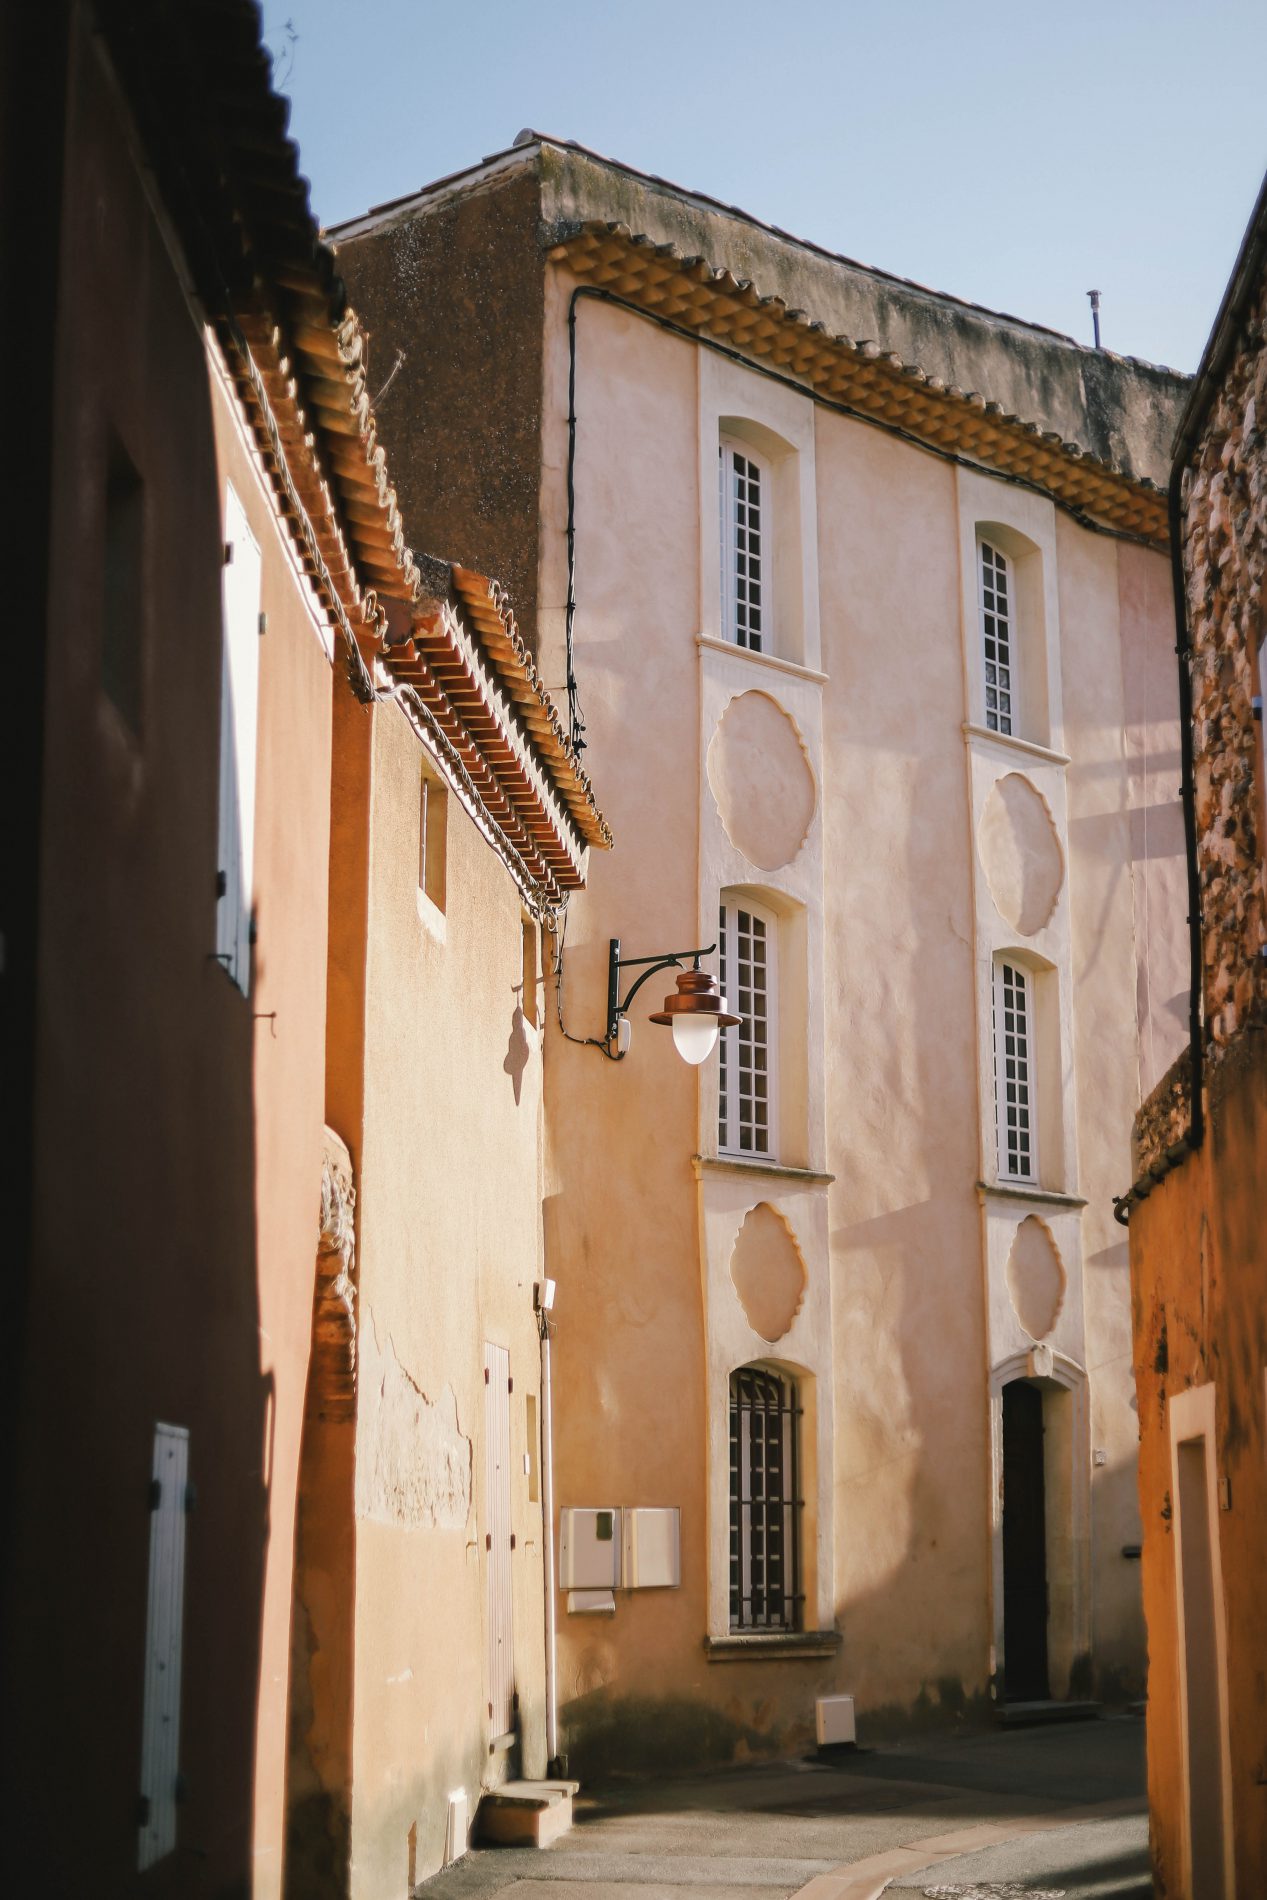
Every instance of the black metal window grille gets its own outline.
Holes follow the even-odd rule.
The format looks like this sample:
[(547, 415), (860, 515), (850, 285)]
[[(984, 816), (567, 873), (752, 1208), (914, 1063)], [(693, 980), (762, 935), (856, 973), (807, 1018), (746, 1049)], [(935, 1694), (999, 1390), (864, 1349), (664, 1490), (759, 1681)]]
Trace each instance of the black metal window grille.
[(732, 1373), (730, 1385), (730, 1627), (735, 1630), (797, 1630), (801, 1625), (803, 1598), (800, 1585), (799, 1540), (800, 1499), (797, 1444), (800, 1414), (795, 1383), (769, 1371), (749, 1366)]

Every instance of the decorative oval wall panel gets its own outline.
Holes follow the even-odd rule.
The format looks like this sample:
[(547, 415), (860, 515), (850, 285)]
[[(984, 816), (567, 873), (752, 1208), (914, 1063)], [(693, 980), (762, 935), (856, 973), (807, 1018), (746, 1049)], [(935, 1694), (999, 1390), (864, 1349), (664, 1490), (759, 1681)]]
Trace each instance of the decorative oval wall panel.
[(794, 860), (809, 831), (817, 803), (817, 789), (804, 744), (792, 719), (767, 693), (750, 690), (730, 700), (707, 748), (707, 777), (728, 839), (752, 864), (766, 871), (778, 870)]
[(1020, 1324), (1032, 1340), (1041, 1341), (1053, 1330), (1062, 1307), (1066, 1285), (1066, 1273), (1048, 1228), (1040, 1218), (1032, 1215), (1025, 1218), (1017, 1228), (1006, 1269), (1006, 1281), (1012, 1305)]
[(731, 1260), (731, 1277), (750, 1327), (767, 1342), (774, 1343), (789, 1330), (799, 1311), (807, 1283), (807, 1270), (791, 1227), (775, 1209), (763, 1201), (749, 1211), (738, 1234)]
[(1010, 926), (1025, 936), (1032, 936), (1049, 922), (1064, 881), (1064, 857), (1047, 802), (1026, 777), (1012, 772), (999, 779), (991, 789), (979, 824), (978, 843), (980, 858), (995, 906)]

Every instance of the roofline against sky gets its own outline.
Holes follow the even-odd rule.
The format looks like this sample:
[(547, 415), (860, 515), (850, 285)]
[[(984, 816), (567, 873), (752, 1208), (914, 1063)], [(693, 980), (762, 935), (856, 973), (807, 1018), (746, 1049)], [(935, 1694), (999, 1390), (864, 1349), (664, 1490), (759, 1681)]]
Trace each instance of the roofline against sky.
[(862, 262), (772, 224), (743, 209), (611, 157), (581, 143), (527, 128), (511, 146), (409, 193), (325, 229), (322, 234), (333, 244), (365, 235), (387, 220), (401, 217), (411, 209), (460, 192), (532, 158), (544, 145), (570, 151), (706, 210), (718, 212), (826, 260), (937, 301), (971, 311), (1052, 339), (1080, 352), (1178, 376), (1186, 373), (1141, 357), (1123, 356), (1087, 343), (1047, 325), (1013, 315)]

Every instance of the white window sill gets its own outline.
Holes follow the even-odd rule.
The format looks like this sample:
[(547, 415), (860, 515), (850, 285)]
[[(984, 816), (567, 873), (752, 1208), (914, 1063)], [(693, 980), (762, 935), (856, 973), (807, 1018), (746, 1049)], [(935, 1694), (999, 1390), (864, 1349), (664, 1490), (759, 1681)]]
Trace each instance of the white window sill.
[(697, 1154), (691, 1158), (699, 1179), (705, 1174), (757, 1175), (764, 1178), (783, 1179), (793, 1183), (809, 1186), (829, 1186), (837, 1179), (834, 1175), (782, 1164), (772, 1159), (757, 1157)]
[(1068, 766), (1071, 762), (1069, 756), (1015, 735), (1004, 734), (974, 722), (965, 722), (962, 729), (968, 738), (985, 741), (1006, 751), (1011, 751), (1055, 765)]
[(976, 1185), (978, 1193), (982, 1198), (993, 1197), (1079, 1209), (1088, 1205), (1086, 1198), (1064, 1192), (1044, 1189), (1036, 1184), (1002, 1180), (992, 1182), (978, 1181)]
[(819, 685), (828, 683), (829, 676), (802, 664), (777, 655), (748, 649), (734, 642), (701, 634), (696, 637), (697, 646), (701, 649), (727, 655), (759, 668), (772, 669)]
[(842, 1646), (841, 1633), (835, 1630), (813, 1631), (769, 1631), (733, 1632), (723, 1637), (705, 1636), (704, 1643), (706, 1659), (711, 1663), (721, 1663), (825, 1658), (835, 1655)]
[(445, 914), (420, 886), (417, 890), (417, 909), (419, 918), (427, 932), (437, 943), (444, 944), (447, 936), (447, 922)]

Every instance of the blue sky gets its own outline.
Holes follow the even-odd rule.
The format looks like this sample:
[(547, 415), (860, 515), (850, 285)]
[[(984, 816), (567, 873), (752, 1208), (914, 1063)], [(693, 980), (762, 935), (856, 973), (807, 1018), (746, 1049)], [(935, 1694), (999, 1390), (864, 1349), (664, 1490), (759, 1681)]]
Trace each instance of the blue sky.
[(715, 0), (468, 0), (460, 7), (405, 0), (264, 0), (264, 18), (319, 220), (331, 225), (507, 147), (525, 125), (568, 138), (731, 204), (863, 262), (1091, 341), (1087, 288), (1102, 290), (1105, 345), (1186, 370), (1196, 366), (1267, 163), (1267, 4), (1262, 0), (1046, 0), (962, 0), (958, 3), (802, 0), (791, 6)]

